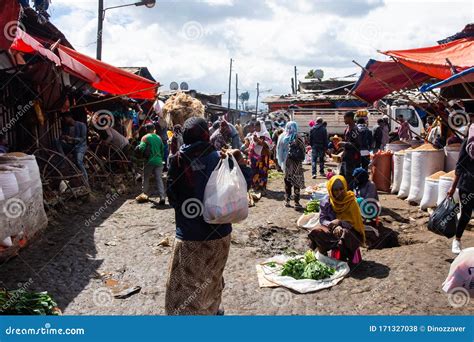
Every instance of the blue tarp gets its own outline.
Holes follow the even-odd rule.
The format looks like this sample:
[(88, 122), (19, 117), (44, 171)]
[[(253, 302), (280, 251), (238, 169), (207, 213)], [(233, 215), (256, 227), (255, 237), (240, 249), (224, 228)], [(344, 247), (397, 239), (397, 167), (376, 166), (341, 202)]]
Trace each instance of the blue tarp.
[(474, 82), (474, 67), (465, 70), (459, 73), (454, 75), (449, 78), (434, 84), (424, 84), (420, 89), (421, 92), (426, 92), (432, 90), (436, 88), (442, 88), (462, 83), (465, 83)]

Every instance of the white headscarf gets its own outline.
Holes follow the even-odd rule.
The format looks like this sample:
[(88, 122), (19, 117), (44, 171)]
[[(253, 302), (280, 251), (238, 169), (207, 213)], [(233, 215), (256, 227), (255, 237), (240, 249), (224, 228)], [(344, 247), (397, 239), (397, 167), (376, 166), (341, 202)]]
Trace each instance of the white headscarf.
[[(260, 127), (260, 131), (254, 133), (260, 138), (264, 137), (266, 142), (271, 150), (272, 146), (272, 141), (269, 133), (263, 120), (259, 120)], [(260, 155), (263, 149), (263, 146), (257, 144), (253, 138), (254, 148), (254, 150), (255, 154)]]

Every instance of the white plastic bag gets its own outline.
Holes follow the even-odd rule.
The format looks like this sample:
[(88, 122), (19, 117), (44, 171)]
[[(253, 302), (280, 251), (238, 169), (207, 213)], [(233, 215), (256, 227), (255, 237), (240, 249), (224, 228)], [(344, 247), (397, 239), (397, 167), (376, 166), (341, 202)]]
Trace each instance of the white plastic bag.
[(444, 160), (445, 158), (443, 150), (416, 150), (412, 152), (411, 163), (411, 178), (409, 195), (407, 199), (409, 202), (420, 203), (424, 193), (425, 179), (435, 173), (444, 169)]
[(436, 180), (427, 178), (425, 181), (425, 184), (423, 197), (420, 204), (420, 208), (421, 210), (425, 210), (432, 207), (436, 207), (437, 205), (438, 194), (439, 180)]
[(474, 248), (467, 248), (462, 251), (451, 264), (448, 276), (442, 285), (445, 292), (454, 295), (458, 294), (459, 307), (469, 303), (469, 297), (474, 298)]
[[(247, 185), (246, 181), (235, 158), (232, 156), (220, 161), (211, 175), (206, 186), (204, 194), (204, 204), (203, 217), (206, 222), (212, 224), (220, 224), (237, 223), (246, 219), (248, 215), (248, 208)], [(230, 158), (232, 158), (233, 164), (232, 171), (230, 168)]]
[(445, 169), (444, 167), (445, 172), (450, 172), (454, 170), (455, 170), (457, 162), (458, 161), (461, 150), (461, 148), (459, 147), (454, 147), (447, 145), (444, 150), (446, 158), (445, 161)]

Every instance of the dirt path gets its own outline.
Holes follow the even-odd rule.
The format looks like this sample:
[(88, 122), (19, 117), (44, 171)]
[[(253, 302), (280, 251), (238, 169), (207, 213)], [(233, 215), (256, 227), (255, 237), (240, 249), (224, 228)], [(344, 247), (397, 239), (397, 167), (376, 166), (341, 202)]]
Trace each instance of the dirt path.
[[(311, 294), (300, 295), (281, 289), (259, 288), (254, 264), (289, 248), (303, 253), (307, 248), (307, 231), (295, 227), (299, 214), (283, 205), (283, 181), (277, 178), (269, 183), (269, 194), (250, 210), (250, 216), (244, 223), (235, 225), (231, 250), (225, 273), (226, 286), (223, 298), (226, 314), (249, 315), (296, 315), (401, 314), (474, 314), (474, 302), (461, 308), (453, 308), (441, 288), (453, 257), (450, 251), (450, 241), (427, 231), (426, 224), (428, 215), (391, 195), (381, 195), (381, 203), (386, 208), (382, 214), (383, 225), (399, 233), (399, 247), (377, 250), (362, 250), (363, 262), (352, 271), (350, 275), (334, 288)], [(137, 204), (130, 193), (119, 196), (99, 196), (86, 203), (75, 203), (55, 218), (42, 238), (21, 252), (19, 256), (0, 267), (0, 279), (5, 287), (12, 289), (30, 280), (29, 290), (50, 291), (66, 315), (160, 315), (164, 313), (164, 293), (171, 248), (158, 244), (167, 237), (173, 244), (174, 230), (174, 214), (172, 208), (160, 209), (152, 204)], [(105, 283), (109, 277), (119, 281), (120, 286), (141, 286), (140, 292), (126, 299), (115, 299)], [(474, 234), (468, 230), (463, 241), (465, 246), (474, 246)], [(310, 186), (322, 180), (310, 180), (307, 173), (307, 182)]]

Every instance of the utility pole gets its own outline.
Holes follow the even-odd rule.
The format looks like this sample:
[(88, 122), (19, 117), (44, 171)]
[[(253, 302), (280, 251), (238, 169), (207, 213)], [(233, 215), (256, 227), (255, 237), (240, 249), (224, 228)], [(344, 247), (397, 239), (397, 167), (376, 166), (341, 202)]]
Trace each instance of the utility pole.
[(238, 75), (236, 72), (236, 108), (237, 112), (239, 110), (238, 105), (239, 94), (238, 83)]
[(232, 72), (233, 59), (231, 57), (230, 62), (229, 79), (228, 96), (228, 115), (230, 115), (230, 108), (231, 90)]
[(97, 39), (96, 54), (96, 58), (97, 60), (101, 60), (102, 56), (102, 42), (103, 26), (104, 6), (104, 0), (98, 0), (98, 24)]
[(297, 68), (295, 65), (294, 70), (295, 78), (294, 76), (295, 84), (295, 94), (297, 94), (298, 90), (298, 83), (297, 72)]
[(256, 104), (256, 118), (258, 114), (259, 95), (259, 91), (260, 93), (259, 87), (259, 83), (257, 83), (257, 89)]
[(292, 94), (295, 94), (295, 87), (294, 78), (291, 78), (291, 82)]

